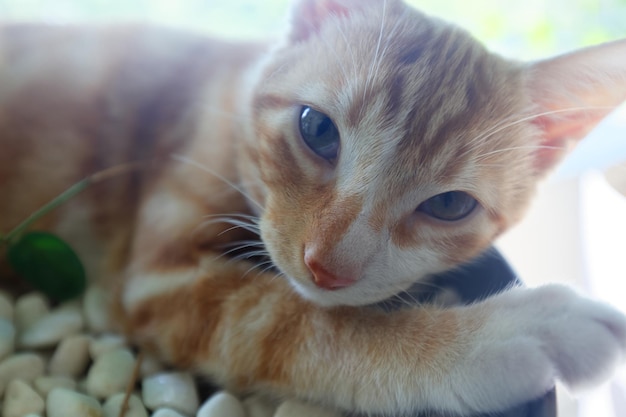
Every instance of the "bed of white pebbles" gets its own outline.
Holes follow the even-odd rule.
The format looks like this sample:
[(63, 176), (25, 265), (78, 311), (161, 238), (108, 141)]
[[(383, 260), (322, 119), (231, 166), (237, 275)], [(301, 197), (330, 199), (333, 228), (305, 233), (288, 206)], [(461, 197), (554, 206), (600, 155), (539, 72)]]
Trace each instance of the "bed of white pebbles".
[[(133, 379), (137, 356), (121, 336), (107, 332), (108, 323), (103, 294), (96, 288), (90, 288), (82, 299), (51, 308), (45, 297), (37, 293), (30, 293), (15, 299), (0, 291), (0, 416), (7, 417), (119, 417), (127, 387)], [(292, 401), (274, 404), (257, 397), (237, 398), (226, 392), (219, 392), (201, 399), (197, 382), (191, 374), (167, 369), (153, 358), (144, 357), (140, 365), (137, 381), (125, 412), (127, 417), (339, 417), (337, 414)]]

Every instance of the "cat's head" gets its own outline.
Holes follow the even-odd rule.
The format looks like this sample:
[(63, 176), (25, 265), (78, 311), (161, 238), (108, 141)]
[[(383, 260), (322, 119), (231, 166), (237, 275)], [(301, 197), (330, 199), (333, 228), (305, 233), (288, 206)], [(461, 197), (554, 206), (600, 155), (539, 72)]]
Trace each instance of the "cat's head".
[(461, 29), (425, 16), (396, 0), (299, 0), (295, 6), (292, 28), (287, 41), (273, 52), (264, 67), (253, 98), (251, 115), (256, 133), (253, 150), (263, 187), (262, 237), (275, 263), (303, 296), (323, 305), (355, 305), (375, 302), (396, 294), (428, 275), (459, 265), (481, 252), (522, 216), (539, 180), (577, 140), (583, 137), (608, 111), (626, 98), (626, 42), (622, 41), (534, 64), (513, 63), (491, 54)]

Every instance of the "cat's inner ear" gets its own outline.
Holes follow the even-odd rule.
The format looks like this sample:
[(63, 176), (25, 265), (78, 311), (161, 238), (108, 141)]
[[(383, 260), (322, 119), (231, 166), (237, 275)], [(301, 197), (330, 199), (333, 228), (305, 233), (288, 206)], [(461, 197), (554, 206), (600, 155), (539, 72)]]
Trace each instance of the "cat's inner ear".
[(626, 100), (626, 39), (585, 49), (533, 64), (529, 68), (529, 93), (536, 107), (535, 113), (540, 115), (534, 119), (535, 124), (540, 127), (543, 140), (537, 154), (536, 165), (541, 173), (549, 170), (580, 140), (586, 136), (608, 113)]
[(363, 0), (297, 0), (293, 6), (290, 39), (294, 42), (303, 41), (318, 33), (325, 22), (332, 16), (340, 17), (349, 15), (350, 11), (368, 2)]

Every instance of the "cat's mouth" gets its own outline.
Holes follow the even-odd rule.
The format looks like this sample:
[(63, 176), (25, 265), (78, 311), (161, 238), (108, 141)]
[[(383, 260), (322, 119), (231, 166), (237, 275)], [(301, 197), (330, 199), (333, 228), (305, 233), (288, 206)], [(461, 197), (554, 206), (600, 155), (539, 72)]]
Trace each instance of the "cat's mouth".
[(315, 275), (314, 282), (319, 288), (332, 291), (348, 287), (356, 283), (356, 280), (350, 279), (334, 279), (327, 281), (321, 279)]
[(400, 289), (392, 289), (377, 285), (370, 285), (363, 278), (352, 282), (347, 286), (331, 288), (324, 288), (317, 285), (309, 280), (306, 281), (287, 276), (288, 280), (297, 293), (306, 299), (322, 307), (351, 306), (360, 306), (374, 304), (393, 297), (409, 288), (411, 284), (407, 283), (406, 288)]

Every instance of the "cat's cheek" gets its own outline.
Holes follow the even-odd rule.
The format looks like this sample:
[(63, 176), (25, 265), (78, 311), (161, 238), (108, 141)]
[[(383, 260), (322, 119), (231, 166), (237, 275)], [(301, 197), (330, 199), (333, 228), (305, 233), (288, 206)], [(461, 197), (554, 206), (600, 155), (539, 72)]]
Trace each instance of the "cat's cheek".
[(389, 274), (394, 278), (398, 285), (408, 281), (414, 284), (425, 279), (427, 276), (447, 270), (449, 266), (440, 252), (436, 249), (427, 245), (417, 248), (406, 248), (392, 247), (388, 255)]
[(502, 220), (481, 207), (479, 208), (467, 218), (457, 222), (447, 222), (429, 219), (420, 212), (412, 217), (409, 224), (401, 224), (396, 229), (392, 230), (391, 239), (396, 248), (394, 264), (400, 264), (406, 260), (413, 263), (413, 270), (428, 273), (437, 273), (452, 268), (469, 261), (487, 249), (502, 230)]
[(285, 275), (291, 283), (299, 281), (292, 277), (300, 277), (307, 276), (306, 271), (303, 264), (301, 269), (297, 269), (296, 266), (301, 264), (302, 254), (301, 246), (296, 243), (298, 241), (296, 233), (290, 230), (286, 230), (283, 224), (274, 222), (266, 216), (262, 220), (260, 224), (261, 238), (274, 266), (278, 268), (283, 275)]

